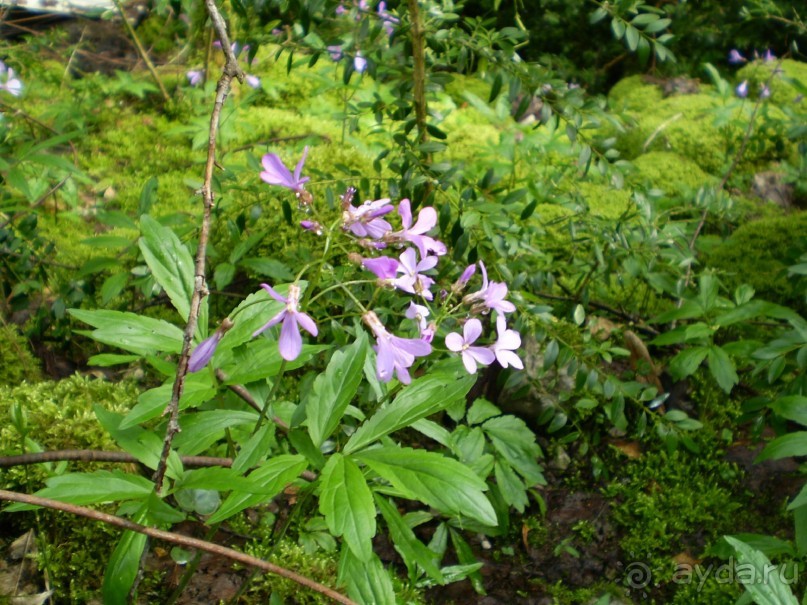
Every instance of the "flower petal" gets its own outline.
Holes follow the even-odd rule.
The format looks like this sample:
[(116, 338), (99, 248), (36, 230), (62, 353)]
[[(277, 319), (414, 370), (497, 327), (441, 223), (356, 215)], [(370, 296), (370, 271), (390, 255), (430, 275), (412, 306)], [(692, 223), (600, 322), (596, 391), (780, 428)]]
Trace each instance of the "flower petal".
[(463, 330), (464, 340), (465, 344), (470, 344), (476, 341), (482, 333), (483, 329), (481, 323), (478, 319), (474, 318), (466, 322)]
[(462, 337), (459, 333), (453, 332), (446, 336), (445, 341), (446, 346), (450, 351), (458, 352), (462, 350), (465, 343)]
[(393, 362), (393, 353), (391, 348), (391, 344), (386, 338), (378, 339), (377, 354), (377, 378), (382, 382), (389, 382), (392, 377), (394, 363)]
[(293, 175), (295, 183), (300, 183), (300, 176), (304, 163), (306, 159), (309, 147), (305, 146), (301, 158), (297, 164), (295, 168), (294, 175)]
[(482, 365), (490, 365), (496, 358), (494, 352), (485, 347), (468, 347), (465, 351), (465, 353), (473, 357), (478, 364)]
[(295, 185), (292, 175), (282, 162), (278, 155), (270, 153), (264, 155), (262, 159), (262, 163), (264, 170), (260, 175), (261, 179), (268, 183), (268, 184), (282, 186), (294, 189)]
[(416, 224), (410, 228), (408, 230), (412, 233), (420, 235), (425, 233), (434, 228), (437, 223), (437, 215), (436, 211), (433, 207), (429, 206), (420, 210)]
[(473, 356), (469, 354), (467, 350), (462, 352), (462, 360), (465, 367), (469, 374), (476, 374), (477, 370), (477, 366)]
[(303, 312), (298, 312), (295, 314), (298, 324), (304, 329), (313, 336), (318, 336), (318, 329), (316, 324), (312, 318), (307, 314)]
[(275, 291), (272, 287), (265, 283), (261, 283), (261, 287), (269, 293), (273, 298), (279, 302), (286, 304), (288, 303), (288, 299), (284, 297)]
[(260, 328), (253, 332), (252, 336), (253, 338), (257, 336), (269, 328), (275, 325), (281, 321), (285, 316), (287, 314), (287, 310), (284, 308)]
[(409, 229), (412, 223), (412, 217), (410, 201), (409, 199), (403, 199), (400, 203), (398, 209), (399, 215), (401, 216), (402, 222), (404, 229)]
[(299, 331), (295, 314), (288, 313), (283, 322), (278, 343), (280, 353), (282, 358), (288, 361), (292, 361), (298, 357), (301, 351), (302, 345), (302, 338)]

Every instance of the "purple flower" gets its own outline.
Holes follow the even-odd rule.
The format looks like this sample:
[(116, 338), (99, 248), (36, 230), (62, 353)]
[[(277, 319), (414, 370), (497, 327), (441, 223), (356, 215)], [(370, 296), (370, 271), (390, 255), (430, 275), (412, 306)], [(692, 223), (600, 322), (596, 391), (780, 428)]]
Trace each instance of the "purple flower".
[(304, 149), (302, 157), (297, 164), (293, 176), (289, 171), (276, 154), (271, 153), (263, 155), (262, 162), (264, 170), (260, 175), (262, 180), (271, 185), (276, 185), (288, 188), (298, 193), (304, 191), (304, 184), (310, 180), (310, 177), (300, 178), (300, 174), (304, 164), (308, 151), (308, 145)]
[(387, 331), (374, 312), (370, 311), (362, 316), (364, 323), (371, 329), (377, 340), (377, 344), (374, 348), (377, 354), (377, 379), (382, 382), (389, 382), (392, 378), (394, 372), (401, 384), (408, 384), (412, 381), (408, 370), (413, 364), (416, 358), (429, 355), (432, 349), (431, 345), (423, 340), (397, 337)]
[(342, 50), (341, 45), (331, 45), (326, 47), (328, 52), (329, 52), (330, 56), (333, 61), (339, 61), (342, 57)]
[(341, 16), (343, 14), (347, 12), (347, 8), (341, 3), (335, 8), (335, 13), (337, 16)]
[(386, 2), (383, 0), (378, 3), (377, 12), (382, 22), (382, 26), (388, 36), (392, 36), (394, 32), (394, 25), (399, 23), (399, 19), (387, 11)]
[(16, 77), (16, 73), (14, 69), (5, 65), (4, 61), (0, 61), (0, 90), (4, 90), (13, 96), (18, 97), (21, 95), (23, 86), (21, 80)]
[(764, 84), (761, 84), (760, 87), (759, 98), (764, 99), (770, 98), (771, 94), (771, 92), (768, 86)]
[(315, 221), (304, 220), (300, 222), (300, 226), (304, 229), (313, 233), (319, 236), (323, 235), (323, 229), (321, 224)]
[(475, 374), (477, 370), (477, 364), (484, 365), (488, 365), (492, 363), (496, 357), (493, 351), (488, 348), (477, 346), (471, 346), (479, 337), (482, 333), (482, 323), (477, 319), (473, 318), (468, 320), (463, 327), (463, 336), (455, 332), (448, 334), (445, 339), (445, 343), (449, 350), (461, 353), (463, 363), (467, 371), (471, 374)]
[(736, 87), (735, 91), (736, 95), (740, 98), (746, 98), (748, 94), (748, 82), (749, 81), (745, 80)]
[(288, 298), (283, 297), (267, 284), (261, 284), (262, 288), (268, 292), (274, 299), (285, 304), (285, 308), (273, 317), (265, 324), (253, 333), (253, 338), (283, 320), (278, 344), (281, 357), (290, 362), (298, 357), (302, 348), (302, 340), (299, 330), (300, 326), (313, 336), (317, 336), (318, 332), (317, 326), (311, 317), (298, 309), (301, 288), (295, 284), (289, 285)]
[(259, 89), (261, 86), (261, 82), (260, 78), (254, 75), (247, 74), (245, 80), (250, 87), (254, 89)]
[(480, 261), (479, 264), (483, 278), (483, 284), (481, 290), (465, 296), (463, 300), (465, 304), (472, 305), (472, 312), (481, 312), (486, 313), (491, 310), (495, 310), (500, 313), (509, 313), (515, 311), (515, 307), (511, 302), (504, 300), (508, 292), (507, 284), (498, 282), (488, 282), (488, 279), (484, 263)]
[(399, 205), (398, 212), (401, 217), (403, 229), (398, 232), (389, 234), (388, 240), (401, 242), (406, 241), (410, 242), (418, 248), (423, 259), (431, 252), (439, 256), (446, 254), (446, 246), (441, 242), (425, 234), (437, 225), (437, 214), (433, 207), (422, 208), (419, 213), (417, 222), (413, 225), (412, 221), (411, 204), (408, 199), (403, 199)]
[(426, 318), (429, 316), (430, 312), (427, 307), (411, 302), (405, 314), (406, 317), (417, 322), (420, 334), (420, 339), (428, 343), (432, 343), (436, 330), (436, 324), (433, 322), (427, 322)]
[(382, 285), (391, 285), (396, 278), (399, 267), (398, 261), (389, 257), (379, 257), (377, 258), (370, 258), (362, 259), (361, 263), (363, 267), (375, 274), (382, 283)]
[(379, 239), (392, 230), (391, 225), (381, 217), (393, 211), (394, 207), (389, 202), (389, 197), (374, 201), (367, 201), (359, 207), (355, 207), (348, 202), (343, 203), (343, 229), (349, 230), (358, 237), (369, 237), (373, 239)]
[(451, 289), (455, 293), (459, 293), (464, 289), (471, 278), (475, 274), (476, 268), (476, 264), (474, 263), (465, 268), (459, 279), (453, 284)]
[(434, 283), (434, 280), (428, 276), (420, 275), (420, 272), (429, 270), (435, 267), (438, 261), (437, 256), (427, 256), (417, 263), (417, 253), (415, 249), (409, 248), (400, 255), (400, 261), (397, 271), (403, 275), (394, 281), (395, 286), (402, 290), (410, 293), (419, 295), (429, 301), (433, 300), (433, 296), (429, 289)]
[(203, 82), (204, 76), (204, 70), (191, 70), (186, 73), (187, 79), (191, 87), (195, 87), (199, 85)]
[(188, 372), (193, 373), (198, 371), (206, 367), (215, 352), (223, 334), (217, 331), (211, 336), (201, 342), (193, 351), (188, 362)]
[(733, 65), (741, 64), (748, 61), (737, 49), (732, 49), (729, 53), (728, 58), (728, 62)]
[(358, 52), (353, 60), (353, 65), (355, 72), (362, 73), (366, 70), (368, 61), (362, 57), (361, 52)]
[(764, 62), (771, 62), (776, 60), (775, 56), (770, 49), (767, 49), (764, 54), (762, 58)]
[(514, 351), (518, 349), (521, 345), (521, 337), (515, 330), (507, 329), (505, 315), (497, 315), (497, 330), (498, 336), (497, 341), (490, 347), (500, 365), (504, 368), (511, 366), (518, 369), (523, 369), (523, 362)]

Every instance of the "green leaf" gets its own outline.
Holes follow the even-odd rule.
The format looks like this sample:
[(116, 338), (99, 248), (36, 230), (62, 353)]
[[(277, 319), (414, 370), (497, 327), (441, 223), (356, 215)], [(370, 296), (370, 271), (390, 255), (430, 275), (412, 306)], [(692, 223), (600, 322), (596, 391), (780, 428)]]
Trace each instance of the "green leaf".
[[(736, 572), (735, 577), (742, 583), (757, 605), (798, 605), (798, 601), (780, 573), (771, 573), (772, 565), (770, 561), (762, 552), (731, 536), (723, 537), (734, 549), (737, 555), (738, 564), (735, 568)], [(741, 571), (739, 566), (746, 567)]]
[(528, 503), (525, 485), (513, 470), (508, 463), (496, 462), (494, 468), (494, 472), (499, 489), (506, 503), (522, 513)]
[(257, 465), (259, 461), (269, 453), (272, 442), (274, 438), (274, 423), (266, 423), (254, 434), (249, 439), (240, 449), (232, 464), (232, 469), (240, 473), (245, 473), (251, 468)]
[(731, 391), (733, 387), (739, 380), (733, 363), (727, 353), (721, 348), (717, 346), (710, 346), (708, 352), (707, 358), (710, 371), (720, 387), (727, 393)]
[(343, 546), (339, 565), (338, 584), (347, 586), (347, 592), (351, 599), (361, 604), (372, 604), (383, 605), (396, 603), (396, 598), (390, 576), (377, 556), (372, 552), (369, 561), (363, 561), (354, 555), (352, 549)]
[(165, 227), (148, 215), (139, 217), (142, 236), (139, 241), (140, 250), (156, 281), (164, 290), (184, 321), (188, 320), (190, 309), (190, 303), (194, 287), (194, 274), (195, 266), (190, 253), (180, 241), (172, 229)]
[(807, 397), (799, 395), (784, 396), (769, 406), (775, 413), (782, 417), (796, 422), (807, 427)]
[(630, 51), (636, 51), (639, 44), (640, 36), (639, 31), (634, 27), (629, 24), (625, 26), (625, 40), (628, 47)]
[[(483, 565), (475, 559), (475, 557), (471, 548), (458, 532), (450, 527), (450, 534), (453, 545), (459, 561), (463, 566), (471, 566), (470, 570), (466, 574), (469, 578), (475, 591), (479, 594), (484, 595), (486, 594), (481, 573), (477, 570)], [(473, 570), (473, 565), (477, 565), (480, 567)]]
[(807, 432), (803, 431), (797, 431), (777, 438), (769, 442), (755, 460), (755, 464), (770, 459), (779, 459), (787, 457), (807, 455)]
[(418, 565), (433, 580), (440, 584), (444, 584), (444, 578), (435, 560), (435, 554), (418, 539), (410, 527), (405, 521), (391, 501), (375, 493), (375, 500), (388, 528), (390, 536), (396, 549), (399, 553), (408, 569), (410, 580), (418, 577)]
[(129, 601), (129, 593), (139, 571), (141, 558), (147, 544), (147, 535), (127, 530), (125, 531), (108, 561), (103, 581), (102, 590), (103, 601), (105, 605), (127, 605)]
[[(138, 402), (126, 415), (119, 428), (126, 429), (161, 415), (165, 410), (171, 399), (173, 391), (173, 378), (170, 382), (144, 392), (138, 398)], [(192, 406), (196, 406), (211, 399), (216, 395), (217, 389), (212, 383), (212, 379), (209, 372), (199, 372), (186, 376), (185, 387), (180, 402), (180, 409), (185, 409)]]
[(484, 494), (488, 486), (469, 468), (457, 461), (437, 453), (394, 446), (389, 446), (364, 451), (356, 456), (408, 498), (420, 501), (449, 515), (464, 516), (474, 519), (485, 525), (497, 526), (497, 518), (492, 506)]
[(244, 492), (234, 491), (227, 497), (216, 512), (206, 520), (208, 524), (219, 523), (245, 509), (270, 500), (296, 479), (307, 468), (307, 463), (304, 457), (300, 455), (280, 455), (274, 457), (262, 464), (246, 478), (260, 489), (260, 494), (253, 491)]
[(358, 428), (348, 441), (344, 448), (344, 453), (352, 453), (379, 439), (384, 436), (410, 425), (420, 419), (442, 410), (465, 397), (477, 377), (464, 375), (458, 379), (454, 372), (433, 372), (415, 380), (401, 391), (392, 403), (381, 409)]
[(113, 275), (107, 278), (102, 285), (100, 291), (103, 305), (109, 304), (109, 302), (120, 294), (130, 278), (129, 273), (125, 272), (121, 272)]
[(319, 502), (319, 510), (324, 516), (332, 534), (343, 537), (354, 556), (363, 562), (368, 562), (373, 554), (372, 540), (376, 532), (376, 513), (372, 494), (359, 467), (350, 459), (336, 452), (328, 460), (321, 474), (321, 492)]
[(481, 426), (499, 455), (503, 458), (531, 485), (546, 485), (541, 469), (536, 460), (542, 456), (541, 447), (536, 443), (534, 433), (529, 429), (524, 421), (511, 415), (490, 418)]
[(175, 482), (174, 489), (180, 489), (187, 490), (196, 489), (205, 490), (228, 491), (235, 490), (246, 491), (254, 488), (251, 481), (243, 477), (231, 468), (221, 467), (210, 467), (190, 470), (187, 470), (180, 479)]
[[(92, 473), (70, 473), (46, 479), (46, 487), (37, 492), (38, 496), (48, 498), (79, 505), (142, 499), (147, 498), (154, 488), (154, 484), (146, 478), (118, 471), (96, 471)], [(36, 507), (26, 506), (15, 510), (26, 510)]]
[(311, 394), (308, 398), (305, 407), (309, 433), (314, 444), (318, 447), (337, 429), (348, 405), (355, 395), (363, 377), (363, 368), (367, 347), (367, 337), (363, 331), (352, 345), (334, 353), (325, 371), (318, 376), (314, 382)]
[(221, 409), (217, 410), (204, 411), (191, 414), (185, 414), (180, 423), (182, 431), (174, 438), (173, 444), (177, 451), (183, 455), (197, 455), (224, 437), (224, 430), (230, 427), (241, 425), (253, 425), (257, 422), (258, 416), (257, 412)]
[(324, 345), (310, 345), (304, 344), (300, 354), (295, 360), (285, 362), (280, 355), (277, 342), (264, 337), (260, 337), (233, 351), (222, 350), (221, 342), (214, 359), (226, 376), (223, 384), (244, 384), (276, 376), (282, 365), (288, 371), (304, 366), (314, 355), (330, 347)]
[(178, 327), (165, 321), (142, 316), (133, 313), (107, 310), (87, 310), (71, 309), (67, 311), (75, 318), (96, 328), (87, 334), (99, 342), (141, 355), (149, 355), (156, 352), (179, 353), (182, 347), (183, 333)]
[(709, 353), (709, 347), (691, 347), (680, 352), (670, 361), (669, 366), (671, 375), (677, 380), (681, 380), (695, 372)]

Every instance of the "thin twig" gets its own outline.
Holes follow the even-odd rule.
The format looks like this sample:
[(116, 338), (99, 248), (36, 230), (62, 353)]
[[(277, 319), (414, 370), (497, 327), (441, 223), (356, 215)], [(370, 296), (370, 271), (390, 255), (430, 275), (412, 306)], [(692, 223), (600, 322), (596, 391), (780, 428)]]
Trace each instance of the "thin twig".
[(161, 456), (154, 478), (156, 493), (161, 493), (172, 442), (175, 435), (180, 431), (179, 422), (179, 401), (184, 389), (184, 383), (188, 368), (191, 344), (197, 325), (202, 298), (207, 295), (205, 276), (206, 252), (211, 226), (212, 209), (214, 205), (213, 180), (213, 172), (216, 161), (216, 141), (221, 112), (230, 90), (232, 79), (237, 78), (243, 82), (244, 75), (231, 48), (224, 21), (213, 0), (205, 0), (206, 6), (226, 57), (226, 62), (217, 86), (214, 107), (211, 115), (208, 145), (208, 155), (205, 167), (204, 183), (201, 190), (203, 201), (203, 215), (196, 257), (194, 287), (187, 324), (184, 333), (183, 345), (178, 363), (176, 376), (173, 386), (171, 400), (165, 412), (169, 417)]
[(299, 574), (269, 562), (256, 558), (244, 553), (209, 542), (175, 533), (144, 526), (123, 518), (91, 509), (46, 498), (4, 490), (0, 490), (0, 499), (58, 510), (102, 522), (115, 527), (143, 534), (151, 538), (179, 545), (186, 548), (198, 549), (215, 555), (222, 556), (285, 578), (321, 594), (337, 602), (347, 605), (357, 605), (354, 601), (330, 588)]

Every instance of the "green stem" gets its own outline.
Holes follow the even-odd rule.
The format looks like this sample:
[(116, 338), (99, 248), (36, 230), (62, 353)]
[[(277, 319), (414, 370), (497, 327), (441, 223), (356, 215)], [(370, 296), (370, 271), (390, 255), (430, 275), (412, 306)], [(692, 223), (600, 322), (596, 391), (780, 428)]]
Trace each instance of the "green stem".
[(287, 361), (284, 359), (281, 363), (278, 373), (275, 378), (270, 392), (267, 396), (255, 427), (252, 433), (253, 436), (258, 432), (267, 416), (269, 406), (270, 406), (273, 401), (275, 395), (286, 368)]

